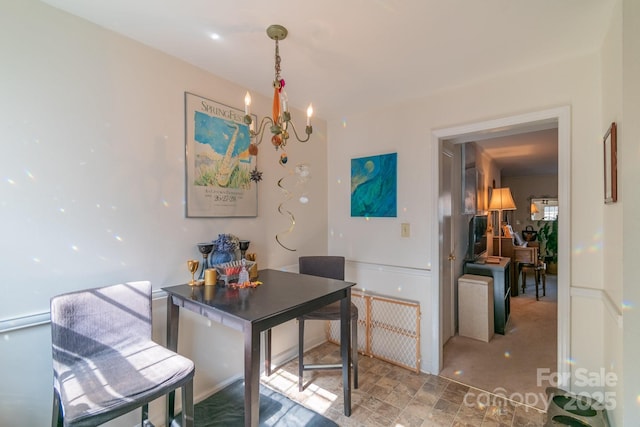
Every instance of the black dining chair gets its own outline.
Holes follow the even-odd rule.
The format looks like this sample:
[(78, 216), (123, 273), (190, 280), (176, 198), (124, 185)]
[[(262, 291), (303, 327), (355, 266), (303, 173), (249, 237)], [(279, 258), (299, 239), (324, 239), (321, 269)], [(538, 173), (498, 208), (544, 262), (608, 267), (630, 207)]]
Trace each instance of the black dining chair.
[[(142, 407), (141, 426), (148, 426), (148, 403), (178, 388), (182, 391), (182, 427), (194, 427), (193, 385), (194, 365), (192, 361), (154, 342), (152, 336), (151, 286), (149, 282), (132, 282), (116, 285), (64, 294), (51, 298), (51, 320), (54, 384), (52, 426), (96, 426), (136, 409)], [(171, 421), (167, 411), (165, 424), (169, 426)]]
[[(298, 359), (299, 369), (299, 391), (303, 391), (303, 371), (308, 370), (338, 369), (342, 368), (342, 364), (304, 364), (304, 331), (305, 321), (310, 320), (340, 320), (340, 302), (335, 302), (317, 310), (298, 317), (299, 333)], [(304, 256), (299, 258), (299, 273), (323, 277), (340, 280), (344, 280), (345, 261), (344, 257), (338, 256)], [(354, 388), (358, 388), (358, 341), (357, 337), (358, 321), (358, 309), (352, 302), (350, 309), (352, 333), (351, 347), (354, 384)]]

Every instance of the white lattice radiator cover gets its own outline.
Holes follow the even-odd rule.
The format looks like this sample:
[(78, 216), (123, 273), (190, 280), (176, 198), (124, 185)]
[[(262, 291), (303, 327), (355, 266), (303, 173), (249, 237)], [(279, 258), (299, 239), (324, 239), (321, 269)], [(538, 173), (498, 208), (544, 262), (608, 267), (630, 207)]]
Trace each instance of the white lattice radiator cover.
[[(357, 291), (352, 291), (352, 302), (357, 306), (359, 314), (358, 327), (358, 349), (360, 353), (381, 359), (417, 372), (420, 370), (420, 303), (367, 294)], [(326, 329), (327, 339), (333, 343), (339, 343), (340, 333), (340, 321), (328, 321)]]

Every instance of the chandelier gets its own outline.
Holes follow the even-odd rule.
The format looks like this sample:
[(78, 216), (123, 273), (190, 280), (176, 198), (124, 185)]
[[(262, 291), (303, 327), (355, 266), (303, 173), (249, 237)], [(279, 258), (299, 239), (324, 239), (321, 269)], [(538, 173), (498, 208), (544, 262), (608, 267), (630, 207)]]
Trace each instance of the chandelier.
[(266, 116), (261, 120), (259, 125), (256, 129), (250, 114), (251, 96), (248, 91), (245, 96), (245, 112), (244, 121), (249, 127), (249, 133), (255, 145), (259, 145), (262, 141), (266, 129), (268, 124), (272, 135), (271, 141), (276, 149), (284, 148), (291, 135), (289, 129), (293, 130), (293, 134), (299, 142), (307, 142), (312, 132), (312, 127), (310, 123), (310, 119), (313, 113), (313, 108), (310, 103), (307, 109), (307, 118), (305, 130), (306, 138), (302, 139), (299, 135), (293, 122), (288, 107), (288, 100), (285, 88), (285, 81), (281, 76), (281, 58), (279, 52), (279, 46), (278, 42), (285, 39), (288, 33), (287, 29), (280, 25), (271, 25), (266, 30), (268, 37), (275, 41), (275, 75), (273, 83), (274, 93), (273, 97), (272, 116)]

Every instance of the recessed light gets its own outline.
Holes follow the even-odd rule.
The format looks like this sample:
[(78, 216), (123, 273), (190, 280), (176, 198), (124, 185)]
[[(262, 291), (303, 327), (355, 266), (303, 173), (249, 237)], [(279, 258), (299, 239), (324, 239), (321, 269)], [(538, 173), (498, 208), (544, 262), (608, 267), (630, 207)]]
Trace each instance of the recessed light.
[(212, 33), (210, 36), (211, 39), (215, 40), (219, 40), (221, 38), (219, 34), (215, 33)]

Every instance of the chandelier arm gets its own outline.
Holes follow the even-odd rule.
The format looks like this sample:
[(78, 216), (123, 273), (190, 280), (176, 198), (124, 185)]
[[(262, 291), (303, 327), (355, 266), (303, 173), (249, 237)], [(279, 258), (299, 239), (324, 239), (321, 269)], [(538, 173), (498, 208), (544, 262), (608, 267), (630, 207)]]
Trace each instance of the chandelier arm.
[(259, 146), (262, 141), (267, 124), (273, 125), (273, 121), (271, 117), (267, 116), (266, 116), (262, 118), (262, 119), (259, 126), (258, 127), (257, 131), (251, 131), (250, 129), (250, 136), (255, 139), (255, 144)]
[(306, 134), (306, 139), (301, 139), (298, 134), (295, 126), (293, 122), (294, 121), (288, 121), (288, 125), (292, 127), (295, 136), (298, 141), (302, 143), (309, 141), (311, 133), (312, 133), (312, 126), (306, 126), (305, 130)]

